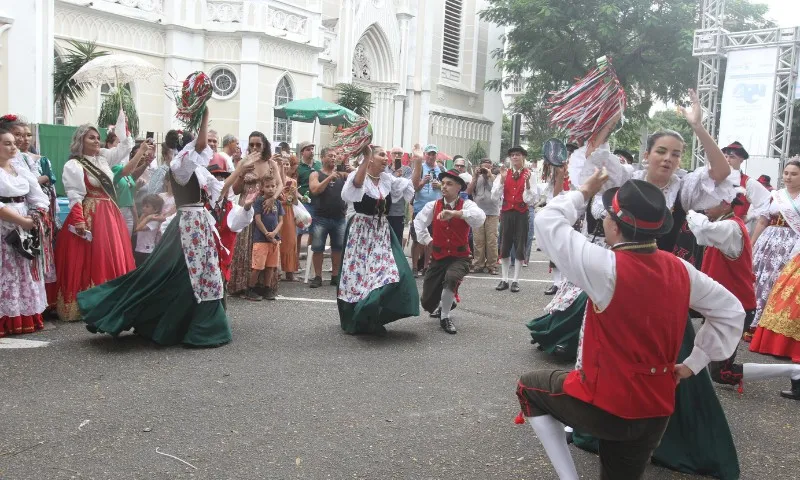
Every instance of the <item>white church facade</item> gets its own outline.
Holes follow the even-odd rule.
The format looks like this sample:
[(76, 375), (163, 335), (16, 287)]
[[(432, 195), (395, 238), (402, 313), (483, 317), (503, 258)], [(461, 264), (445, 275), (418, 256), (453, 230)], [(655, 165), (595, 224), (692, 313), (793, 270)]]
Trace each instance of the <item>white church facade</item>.
[(274, 118), (273, 107), (289, 100), (319, 96), (335, 103), (337, 83), (353, 83), (370, 92), (374, 106), (369, 116), (374, 128), (376, 144), (410, 149), (415, 144), (437, 143), (448, 155), (464, 154), (479, 141), (494, 160), (499, 159), (503, 104), (500, 92), (484, 90), (485, 80), (501, 76), (490, 53), (501, 47), (503, 28), (480, 20), (477, 12), (486, 7), (486, 0), (25, 0), (0, 0), (0, 112), (20, 113), (33, 122), (75, 125), (96, 121), (107, 86), (90, 90), (65, 117), (53, 107), (52, 80), (53, 60), (70, 40), (95, 41), (102, 50), (138, 56), (163, 70), (163, 77), (130, 85), (139, 111), (140, 131), (163, 132), (176, 126), (173, 103), (165, 94), (165, 86), (199, 69), (210, 75), (215, 87), (210, 105), (214, 130), (246, 138), (251, 130), (262, 130), (272, 141), (286, 141), (293, 145), (305, 140), (328, 141), (329, 129)]

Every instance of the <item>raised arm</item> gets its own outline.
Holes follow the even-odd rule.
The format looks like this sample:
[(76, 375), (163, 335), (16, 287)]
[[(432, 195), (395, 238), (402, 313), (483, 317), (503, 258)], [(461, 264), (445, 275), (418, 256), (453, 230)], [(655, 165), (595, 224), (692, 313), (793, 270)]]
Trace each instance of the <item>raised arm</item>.
[(683, 107), (679, 107), (679, 112), (684, 116), (696, 135), (700, 141), (705, 152), (708, 162), (708, 175), (716, 182), (722, 182), (730, 175), (731, 171), (730, 167), (721, 149), (702, 124), (702, 110), (698, 95), (694, 90), (690, 89), (689, 92), (692, 104), (690, 111)]
[(209, 115), (209, 109), (207, 105), (203, 113), (201, 124), (195, 142), (195, 151), (199, 153), (203, 152), (208, 145), (207, 140), (208, 123)]

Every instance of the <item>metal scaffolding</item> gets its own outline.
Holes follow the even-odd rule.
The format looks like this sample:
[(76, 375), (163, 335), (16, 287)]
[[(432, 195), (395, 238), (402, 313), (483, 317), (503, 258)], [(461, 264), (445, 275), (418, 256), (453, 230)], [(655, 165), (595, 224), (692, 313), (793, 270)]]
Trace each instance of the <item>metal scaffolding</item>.
[[(720, 65), (728, 51), (769, 47), (777, 47), (777, 65), (768, 151), (768, 156), (780, 159), (782, 166), (789, 153), (790, 132), (793, 114), (794, 96), (798, 73), (798, 56), (800, 52), (800, 27), (767, 29), (741, 32), (729, 32), (723, 28), (725, 0), (702, 0), (701, 28), (695, 31), (693, 46), (693, 55), (699, 59), (697, 90), (704, 114), (704, 125), (711, 135), (716, 138), (719, 103)], [(693, 140), (693, 152), (692, 167), (697, 168), (705, 163), (705, 156), (696, 135)]]

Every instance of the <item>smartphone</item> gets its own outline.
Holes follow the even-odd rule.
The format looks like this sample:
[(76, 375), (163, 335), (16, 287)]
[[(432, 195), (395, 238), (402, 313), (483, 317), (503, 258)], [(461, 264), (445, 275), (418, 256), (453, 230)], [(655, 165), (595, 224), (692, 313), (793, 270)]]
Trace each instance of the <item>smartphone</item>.
[(347, 166), (345, 163), (341, 163), (336, 166), (336, 171), (339, 172), (346, 172), (347, 170)]
[(155, 135), (153, 131), (147, 131), (146, 134), (145, 139), (148, 140), (153, 140)]
[(397, 170), (401, 169), (402, 167), (402, 159), (400, 158), (396, 158), (394, 161), (394, 169)]

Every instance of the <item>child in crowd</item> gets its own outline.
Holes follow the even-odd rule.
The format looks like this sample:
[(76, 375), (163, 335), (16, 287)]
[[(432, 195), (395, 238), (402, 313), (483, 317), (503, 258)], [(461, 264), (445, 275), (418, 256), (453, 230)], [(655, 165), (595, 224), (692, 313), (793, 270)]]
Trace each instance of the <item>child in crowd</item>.
[(164, 201), (159, 195), (151, 194), (144, 197), (142, 201), (141, 214), (136, 229), (136, 245), (134, 251), (134, 258), (137, 268), (141, 266), (147, 259), (153, 251), (161, 236), (161, 231), (160, 227), (165, 218), (162, 212)]
[(279, 234), (283, 221), (284, 211), (281, 203), (273, 200), (276, 187), (275, 177), (268, 176), (262, 180), (262, 195), (254, 202), (255, 226), (253, 230), (252, 269), (249, 281), (249, 288), (245, 298), (249, 300), (259, 301), (263, 298), (256, 290), (260, 274), (264, 273), (264, 282), (266, 286), (266, 292), (264, 296), (267, 300), (275, 300), (277, 295), (278, 274), (277, 270), (280, 262), (280, 238)]

